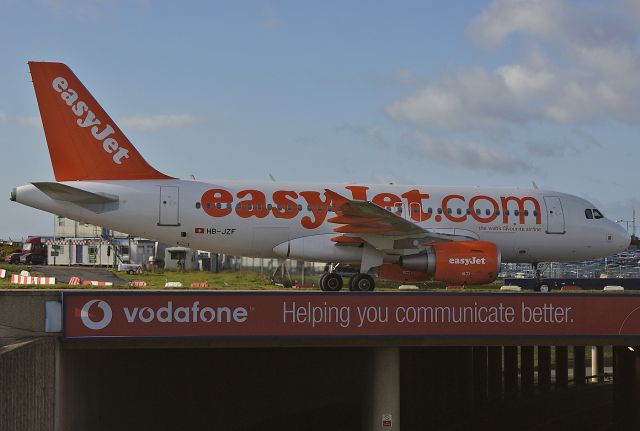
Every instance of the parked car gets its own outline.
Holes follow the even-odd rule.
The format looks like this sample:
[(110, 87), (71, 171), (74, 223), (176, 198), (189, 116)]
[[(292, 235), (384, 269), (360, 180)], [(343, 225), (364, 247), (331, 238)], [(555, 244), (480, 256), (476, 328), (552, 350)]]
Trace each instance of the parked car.
[(21, 252), (15, 252), (5, 256), (4, 261), (6, 263), (12, 264), (16, 264), (20, 263)]
[(40, 265), (45, 264), (46, 256), (44, 256), (40, 254), (31, 253), (28, 253), (20, 255), (19, 259), (20, 263), (28, 265)]

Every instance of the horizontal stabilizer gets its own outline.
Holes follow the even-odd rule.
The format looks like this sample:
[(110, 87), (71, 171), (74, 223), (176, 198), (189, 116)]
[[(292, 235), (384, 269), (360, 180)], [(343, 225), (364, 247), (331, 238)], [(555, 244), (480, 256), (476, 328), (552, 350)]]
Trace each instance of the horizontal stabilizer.
[(38, 182), (32, 184), (52, 199), (73, 203), (95, 210), (95, 208), (90, 208), (96, 205), (103, 205), (117, 203), (120, 199), (116, 196), (99, 194), (87, 191), (59, 183), (49, 182)]

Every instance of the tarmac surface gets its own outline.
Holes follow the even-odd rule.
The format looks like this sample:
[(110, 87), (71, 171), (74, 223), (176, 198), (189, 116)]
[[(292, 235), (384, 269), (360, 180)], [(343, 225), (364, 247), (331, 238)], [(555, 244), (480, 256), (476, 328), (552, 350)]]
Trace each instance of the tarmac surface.
[(56, 278), (56, 282), (67, 283), (71, 277), (76, 276), (83, 280), (93, 280), (111, 282), (115, 285), (126, 285), (127, 281), (116, 276), (110, 271), (103, 268), (98, 268), (78, 266), (57, 266), (35, 265), (31, 267), (31, 271), (37, 271), (41, 276), (54, 277)]

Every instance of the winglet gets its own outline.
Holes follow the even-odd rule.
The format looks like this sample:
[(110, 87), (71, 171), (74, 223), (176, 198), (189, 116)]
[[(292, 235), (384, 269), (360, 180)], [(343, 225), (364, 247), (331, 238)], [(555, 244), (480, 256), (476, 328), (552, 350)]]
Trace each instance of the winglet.
[(30, 69), (56, 181), (90, 180), (120, 180), (171, 179), (148, 164), (118, 127), (69, 68), (61, 63), (37, 62), (29, 62)]

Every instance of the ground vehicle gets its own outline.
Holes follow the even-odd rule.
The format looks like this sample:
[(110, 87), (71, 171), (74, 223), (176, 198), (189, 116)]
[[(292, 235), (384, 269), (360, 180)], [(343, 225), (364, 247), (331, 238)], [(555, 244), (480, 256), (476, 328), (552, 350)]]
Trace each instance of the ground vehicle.
[(15, 252), (5, 256), (4, 261), (5, 263), (14, 264), (20, 263), (20, 256), (23, 254), (20, 252)]
[(37, 236), (29, 236), (23, 244), (23, 248), (19, 257), (19, 262), (23, 264), (37, 264), (41, 265), (47, 263), (47, 246), (43, 242), (41, 237)]

